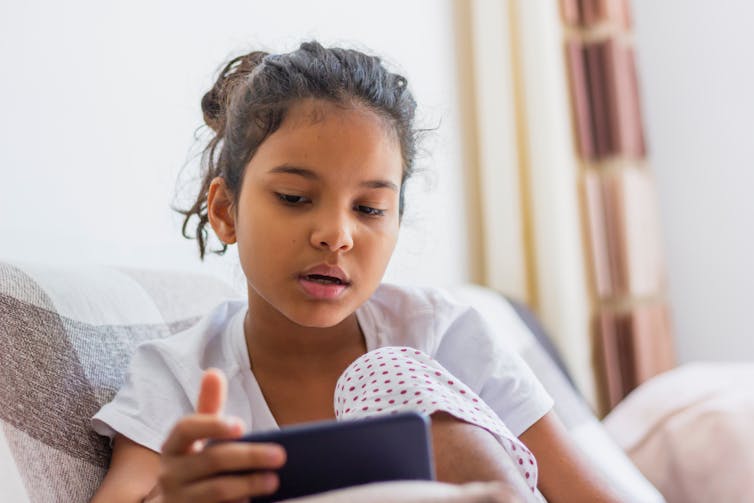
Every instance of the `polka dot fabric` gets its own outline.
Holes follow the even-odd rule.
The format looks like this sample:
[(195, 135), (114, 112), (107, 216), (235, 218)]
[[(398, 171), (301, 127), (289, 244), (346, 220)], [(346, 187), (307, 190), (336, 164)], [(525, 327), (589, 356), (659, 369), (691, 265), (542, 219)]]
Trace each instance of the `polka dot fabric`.
[(490, 407), (485, 404), (472, 390), (453, 376), (438, 362), (420, 350), (404, 347), (383, 347), (367, 353), (356, 360), (344, 371), (337, 382), (334, 397), (335, 414), (338, 420), (358, 419), (381, 414), (392, 414), (404, 411), (413, 411), (431, 414), (437, 411), (444, 411), (463, 421), (482, 427), (494, 435), (514, 462), (531, 491), (536, 493), (537, 475), (537, 465), (534, 456), (508, 429)]

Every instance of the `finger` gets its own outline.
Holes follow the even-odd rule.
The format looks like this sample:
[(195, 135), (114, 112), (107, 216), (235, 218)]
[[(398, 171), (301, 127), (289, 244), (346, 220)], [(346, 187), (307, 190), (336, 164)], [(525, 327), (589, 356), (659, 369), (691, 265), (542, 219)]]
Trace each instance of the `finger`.
[(226, 476), (207, 479), (189, 486), (182, 492), (186, 501), (219, 502), (270, 494), (277, 490), (279, 482), (277, 475), (270, 472), (257, 472), (257, 473), (234, 476)]
[(236, 438), (243, 433), (244, 428), (242, 420), (235, 418), (221, 418), (215, 415), (199, 414), (193, 414), (185, 417), (178, 421), (169, 434), (161, 448), (163, 456), (171, 456), (182, 455), (190, 452), (195, 441), (209, 438), (218, 439), (229, 439)]
[(280, 468), (284, 465), (286, 458), (285, 450), (278, 444), (238, 442), (225, 442), (207, 448), (196, 455), (176, 457), (166, 461), (163, 484), (176, 487), (198, 481), (209, 477), (237, 472), (275, 470)]
[(197, 413), (206, 414), (221, 414), (225, 403), (227, 391), (227, 384), (226, 379), (222, 371), (212, 368), (205, 371), (203, 375), (197, 405)]

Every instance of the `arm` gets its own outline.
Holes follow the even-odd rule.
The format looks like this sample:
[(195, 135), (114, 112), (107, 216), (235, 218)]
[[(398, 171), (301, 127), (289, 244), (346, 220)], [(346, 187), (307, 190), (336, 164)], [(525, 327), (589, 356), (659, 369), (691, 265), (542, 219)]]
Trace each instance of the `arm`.
[(619, 502), (620, 498), (609, 486), (571, 440), (568, 432), (554, 412), (550, 411), (518, 437), (536, 456), (539, 472), (539, 489), (550, 503), (573, 502)]
[[(92, 499), (93, 503), (110, 502), (209, 502), (233, 500), (272, 493), (278, 488), (277, 475), (271, 472), (285, 463), (285, 452), (278, 446), (270, 444), (238, 442), (221, 443), (204, 448), (204, 439), (232, 439), (243, 435), (243, 425), (238, 421), (230, 421), (221, 416), (225, 398), (225, 379), (219, 371), (209, 371), (204, 374), (196, 413), (188, 415), (178, 421), (168, 436), (159, 454), (120, 435), (116, 436), (110, 468), (100, 487)], [(251, 472), (239, 475), (226, 475), (227, 471)]]
[(153, 451), (136, 443), (121, 435), (117, 435), (114, 442), (112, 456), (109, 469), (102, 483), (92, 499), (91, 503), (103, 503), (123, 501), (134, 502), (141, 501), (144, 497), (156, 484), (160, 466), (160, 455)]
[(431, 416), (432, 422), (431, 430), (435, 464), (438, 481), (456, 484), (478, 481), (501, 481), (500, 491), (492, 501), (511, 502), (525, 501), (531, 494), (507, 453), (490, 433), (477, 426), (457, 419), (445, 412), (437, 412)]

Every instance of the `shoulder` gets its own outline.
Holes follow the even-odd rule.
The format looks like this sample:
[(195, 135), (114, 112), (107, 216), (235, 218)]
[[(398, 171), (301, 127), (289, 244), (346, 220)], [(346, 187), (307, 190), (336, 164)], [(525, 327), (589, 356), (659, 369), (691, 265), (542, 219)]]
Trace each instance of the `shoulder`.
[(229, 340), (234, 321), (245, 309), (245, 302), (229, 301), (218, 305), (188, 329), (165, 338), (146, 341), (139, 345), (131, 358), (125, 380), (112, 400), (101, 408), (92, 420), (92, 427), (97, 433), (113, 438), (117, 432), (140, 444), (158, 452), (165, 434), (179, 417), (194, 410), (203, 370), (210, 367), (219, 368), (228, 374), (234, 373), (238, 363)]
[(397, 315), (410, 315), (417, 312), (429, 312), (446, 311), (458, 305), (445, 290), (434, 287), (424, 287), (400, 285), (383, 283), (377, 289), (368, 301), (385, 312)]
[(140, 344), (136, 349), (129, 364), (128, 379), (130, 383), (142, 383), (141, 389), (147, 394), (161, 390), (167, 393), (179, 392), (192, 402), (197, 395), (203, 371), (211, 367), (220, 369), (228, 376), (236, 372), (239, 364), (233, 343), (234, 327), (230, 324), (235, 323), (234, 319), (245, 311), (246, 302), (236, 300), (220, 303), (193, 325), (187, 329), (162, 339), (154, 339)]
[(228, 356), (226, 345), (229, 333), (233, 327), (230, 326), (236, 316), (246, 309), (246, 302), (241, 300), (232, 300), (223, 302), (215, 307), (191, 326), (184, 330), (165, 338), (150, 340), (138, 346), (134, 358), (151, 354), (160, 355), (167, 361), (173, 361), (180, 362), (185, 367), (190, 361), (200, 366), (204, 363), (211, 364), (215, 360), (220, 360)]
[(467, 312), (471, 309), (468, 305), (453, 300), (446, 290), (440, 288), (408, 286), (382, 283), (362, 308), (368, 315), (371, 322), (378, 328), (381, 343), (393, 345), (398, 344), (416, 347), (433, 355), (443, 335), (455, 325), (467, 317)]

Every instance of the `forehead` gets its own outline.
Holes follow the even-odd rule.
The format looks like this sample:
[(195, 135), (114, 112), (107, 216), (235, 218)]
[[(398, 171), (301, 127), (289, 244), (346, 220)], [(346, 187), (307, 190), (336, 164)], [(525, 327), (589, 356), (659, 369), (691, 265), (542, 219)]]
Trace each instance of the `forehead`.
[(333, 176), (357, 179), (373, 177), (387, 178), (400, 185), (403, 165), (400, 144), (394, 130), (386, 118), (360, 105), (343, 105), (315, 99), (306, 99), (292, 104), (279, 128), (260, 145), (249, 166), (253, 170), (268, 170), (284, 164), (297, 166), (313, 170), (323, 177)]

